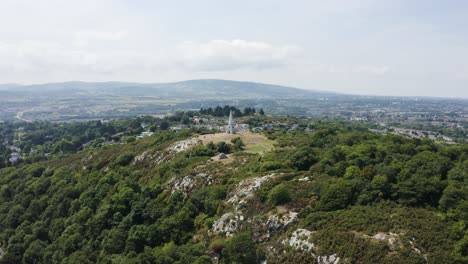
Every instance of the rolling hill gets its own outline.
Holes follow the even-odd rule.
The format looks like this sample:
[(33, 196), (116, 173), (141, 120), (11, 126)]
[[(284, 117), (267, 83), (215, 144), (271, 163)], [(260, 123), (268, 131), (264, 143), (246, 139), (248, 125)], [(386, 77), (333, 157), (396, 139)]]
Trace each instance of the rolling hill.
[(121, 95), (146, 96), (156, 96), (170, 98), (181, 98), (204, 99), (214, 98), (218, 99), (223, 98), (309, 98), (326, 95), (332, 95), (333, 93), (328, 92), (307, 90), (277, 85), (249, 82), (211, 79), (201, 79), (167, 83), (140, 83), (118, 82), (74, 82), (52, 83), (28, 85), (1, 85), (0, 92), (6, 91), (13, 92), (22, 93), (26, 92), (30, 93), (67, 94), (71, 95), (79, 93), (105, 93)]
[[(53, 153), (32, 152), (20, 163), (0, 169), (0, 263), (196, 263), (200, 264), (263, 263), (316, 263), (327, 264), (360, 263), (467, 263), (467, 215), (468, 144), (452, 145), (371, 132), (365, 124), (324, 121), (318, 122), (279, 117), (247, 117), (244, 122), (261, 122), (262, 126), (271, 126), (272, 130), (265, 133), (242, 132), (235, 135), (198, 133), (194, 130), (164, 130), (161, 125), (171, 119), (147, 118), (114, 120), (104, 125), (95, 121), (63, 124), (35, 123), (25, 127), (19, 124), (0, 124), (0, 134), (14, 135), (21, 130), (25, 142), (36, 149)], [(157, 128), (153, 135), (135, 140), (143, 122)], [(108, 144), (100, 140), (104, 135), (119, 141)], [(298, 124), (295, 133), (289, 129)], [(81, 148), (82, 140), (87, 146)]]

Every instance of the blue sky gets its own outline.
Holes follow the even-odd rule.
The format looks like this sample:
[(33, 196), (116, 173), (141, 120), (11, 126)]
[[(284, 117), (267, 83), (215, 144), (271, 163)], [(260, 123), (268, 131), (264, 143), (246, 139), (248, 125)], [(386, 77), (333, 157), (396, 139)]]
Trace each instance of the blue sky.
[(37, 83), (75, 80), (92, 81), (111, 81), (162, 82), (204, 78), (217, 78), (272, 83), (313, 89), (360, 94), (420, 96), (468, 97), (468, 27), (466, 27), (468, 1), (401, 1), (397, 0), (297, 1), (256, 0), (218, 1), (211, 0), (183, 1), (163, 1), (85, 0), (77, 1), (55, 0), (2, 0), (0, 4), (0, 83)]

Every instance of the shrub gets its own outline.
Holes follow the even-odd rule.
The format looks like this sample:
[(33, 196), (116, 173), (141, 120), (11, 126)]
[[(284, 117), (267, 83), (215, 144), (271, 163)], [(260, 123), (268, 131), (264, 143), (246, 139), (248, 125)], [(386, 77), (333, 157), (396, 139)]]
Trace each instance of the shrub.
[(286, 203), (290, 201), (291, 197), (289, 191), (285, 185), (281, 183), (282, 184), (277, 185), (272, 189), (271, 190), (268, 195), (268, 202), (274, 205), (278, 205)]
[(320, 200), (318, 204), (318, 209), (326, 211), (332, 211), (345, 208), (352, 202), (352, 186), (348, 182), (344, 181), (340, 181), (336, 183), (331, 184), (324, 189), (321, 195)]
[(132, 153), (124, 153), (120, 155), (116, 158), (115, 164), (121, 166), (125, 166), (129, 164), (134, 158), (134, 154)]
[(231, 145), (224, 142), (220, 142), (216, 144), (216, 146), (217, 152), (221, 153), (225, 153), (226, 154), (231, 153)]
[(222, 252), (224, 256), (224, 260), (223, 263), (246, 263), (244, 264), (252, 263), (256, 263), (256, 252), (254, 243), (252, 242), (251, 235), (247, 233), (239, 233), (226, 242)]
[(216, 238), (212, 240), (209, 246), (212, 251), (217, 254), (220, 254), (223, 250), (225, 246), (225, 244), (224, 239), (220, 238)]
[(211, 157), (215, 155), (216, 154), (214, 150), (207, 147), (208, 146), (200, 145), (202, 146), (197, 146), (192, 149), (191, 154), (194, 156), (204, 156)]
[(279, 163), (281, 162), (270, 161), (266, 161), (260, 166), (260, 170), (263, 171), (270, 171), (277, 170), (283, 168), (283, 164)]
[(128, 137), (126, 137), (124, 141), (127, 143), (131, 143), (136, 141), (136, 138), (132, 136)]
[(231, 140), (231, 142), (233, 145), (235, 150), (239, 151), (243, 150), (245, 145), (241, 138), (240, 137), (236, 137)]
[(313, 155), (312, 153), (312, 149), (308, 148), (303, 148), (296, 152), (291, 155), (291, 160), (293, 165), (297, 170), (301, 170), (301, 171), (309, 169), (311, 165), (318, 161), (317, 160)]

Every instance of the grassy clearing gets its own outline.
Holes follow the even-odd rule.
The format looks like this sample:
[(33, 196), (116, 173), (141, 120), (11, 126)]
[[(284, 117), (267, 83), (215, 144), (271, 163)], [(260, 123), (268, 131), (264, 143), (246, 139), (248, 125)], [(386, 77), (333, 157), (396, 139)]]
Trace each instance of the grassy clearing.
[(245, 145), (245, 151), (248, 153), (255, 153), (262, 154), (273, 149), (275, 141), (271, 140), (264, 136), (265, 135), (249, 132), (241, 132), (243, 133), (233, 134), (221, 133), (206, 135), (201, 135), (195, 138), (196, 141), (201, 140), (205, 144), (210, 142), (217, 143), (224, 141), (224, 142), (229, 143), (233, 138), (240, 137)]

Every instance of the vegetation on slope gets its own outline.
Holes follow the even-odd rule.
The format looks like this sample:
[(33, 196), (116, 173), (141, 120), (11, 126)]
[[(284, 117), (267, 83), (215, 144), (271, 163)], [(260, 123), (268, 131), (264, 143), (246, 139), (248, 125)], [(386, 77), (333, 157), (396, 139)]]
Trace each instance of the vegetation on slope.
[[(169, 132), (160, 130), (153, 136), (129, 143), (92, 148), (49, 160), (0, 169), (0, 246), (5, 253), (0, 263), (211, 263), (216, 258), (221, 263), (255, 263), (265, 259), (270, 263), (309, 263), (320, 262), (319, 256), (338, 256), (340, 263), (427, 263), (463, 263), (468, 261), (468, 234), (466, 226), (468, 219), (468, 145), (439, 145), (429, 140), (406, 139), (400, 136), (373, 134), (363, 125), (338, 122), (312, 122), (285, 120), (300, 123), (297, 130), (277, 128), (265, 133), (276, 142), (275, 149), (262, 155), (245, 152), (229, 143), (199, 145), (184, 151), (170, 151), (174, 143), (192, 136), (192, 131)], [(298, 230), (311, 235), (307, 241), (314, 244), (313, 250), (304, 250), (285, 243)], [(223, 216), (236, 217), (232, 212), (243, 212), (234, 219), (238, 225), (228, 234), (214, 231), (214, 226)], [(241, 206), (233, 201), (244, 199), (237, 192), (250, 181), (258, 182), (247, 202)], [(211, 162), (210, 157), (219, 153), (220, 148), (234, 151), (230, 163)], [(267, 219), (296, 216), (290, 223), (269, 227)], [(391, 235), (394, 244), (378, 238)], [(261, 122), (267, 122), (269, 117), (261, 117)]]

